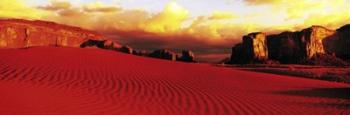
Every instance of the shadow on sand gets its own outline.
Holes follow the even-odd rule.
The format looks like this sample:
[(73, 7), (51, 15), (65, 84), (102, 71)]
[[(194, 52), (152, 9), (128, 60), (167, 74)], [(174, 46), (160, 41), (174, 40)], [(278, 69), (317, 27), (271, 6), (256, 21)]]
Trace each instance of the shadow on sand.
[(330, 98), (338, 100), (337, 102), (326, 103), (320, 104), (321, 103), (316, 103), (312, 104), (313, 106), (326, 107), (324, 106), (328, 107), (330, 106), (340, 108), (338, 109), (343, 109), (348, 110), (350, 107), (350, 88), (314, 88), (316, 89), (298, 90), (293, 90), (276, 92), (274, 93), (286, 95), (291, 95), (309, 97), (313, 97), (326, 98)]
[(315, 89), (299, 90), (293, 90), (285, 91), (275, 92), (279, 94), (292, 95), (298, 96), (315, 97), (327, 98), (340, 99), (350, 99), (350, 88), (313, 88)]

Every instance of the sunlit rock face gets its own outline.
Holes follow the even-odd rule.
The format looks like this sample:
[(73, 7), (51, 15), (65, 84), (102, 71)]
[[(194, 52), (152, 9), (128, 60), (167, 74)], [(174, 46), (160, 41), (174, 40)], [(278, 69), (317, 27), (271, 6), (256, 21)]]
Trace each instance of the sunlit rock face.
[(257, 33), (252, 33), (247, 35), (243, 37), (243, 44), (244, 48), (246, 48), (248, 54), (248, 58), (258, 61), (260, 61), (268, 59), (268, 52), (266, 42), (266, 34), (264, 33), (259, 32)]
[(73, 47), (79, 47), (84, 42), (88, 40), (108, 40), (101, 35), (91, 31), (81, 29), (81, 28), (57, 24), (52, 22), (38, 21), (31, 21), (25, 20), (12, 19), (8, 20), (0, 20), (0, 48), (21, 48), (37, 46), (50, 46)]
[(240, 64), (249, 63), (258, 63), (266, 61), (268, 58), (268, 51), (267, 47), (266, 34), (264, 33), (258, 32), (256, 33), (251, 33), (243, 37), (243, 42), (242, 44), (238, 44), (232, 48), (231, 62), (229, 63), (236, 63)]
[(276, 60), (277, 60), (282, 63), (300, 63), (300, 61), (310, 59), (317, 55), (318, 54), (330, 54), (334, 53), (336, 44), (336, 39), (337, 41), (338, 37), (335, 31), (319, 26), (313, 26), (311, 27), (303, 30), (299, 32), (285, 32), (278, 34), (274, 35), (270, 35), (267, 37), (267, 41), (269, 54), (269, 59)]
[[(331, 53), (332, 51), (332, 49), (327, 49), (327, 47), (325, 46), (332, 47), (331, 42), (324, 42), (327, 41), (331, 41), (327, 39), (337, 39), (335, 35), (336, 33), (336, 31), (330, 30), (326, 28), (319, 26), (312, 26), (312, 27), (305, 29), (301, 31), (301, 37), (302, 41), (304, 41), (306, 45), (306, 57), (309, 59), (316, 55), (317, 54), (322, 54)], [(329, 50), (328, 51), (328, 52), (325, 51)]]

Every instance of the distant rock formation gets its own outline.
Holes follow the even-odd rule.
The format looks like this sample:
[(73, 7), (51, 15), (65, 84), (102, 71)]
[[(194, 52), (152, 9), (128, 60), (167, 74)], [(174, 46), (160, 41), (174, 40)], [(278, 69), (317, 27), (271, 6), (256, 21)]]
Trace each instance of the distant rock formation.
[(135, 51), (133, 50), (134, 49), (129, 46), (123, 46), (118, 49), (116, 49), (116, 50), (129, 54), (134, 54)]
[(146, 51), (137, 51), (129, 46), (123, 46), (107, 38), (102, 35), (95, 32), (83, 29), (82, 28), (59, 24), (52, 22), (42, 21), (38, 20), (34, 21), (18, 19), (5, 19), (0, 21), (0, 48), (23, 48), (39, 46), (69, 47), (92, 48), (97, 48), (110, 50), (123, 52), (124, 53), (142, 56), (147, 56), (157, 58), (166, 59), (174, 61), (194, 62), (194, 56), (193, 52), (189, 51), (183, 51), (181, 58), (175, 53), (169, 50), (159, 50), (149, 53)]
[(9, 19), (7, 20), (0, 20), (0, 48), (21, 48), (37, 46), (50, 46), (73, 47), (80, 47), (81, 44), (88, 40), (95, 40), (102, 41), (108, 39), (97, 33), (79, 28), (78, 27), (74, 27), (58, 24), (52, 22), (40, 21), (33, 21), (14, 19)]
[(87, 41), (82, 43), (80, 46), (82, 48), (90, 47), (103, 48), (105, 47), (104, 44), (105, 41), (93, 40), (87, 40)]
[(162, 59), (174, 61), (179, 61), (192, 63), (194, 62), (198, 62), (195, 59), (194, 53), (192, 51), (188, 50), (184, 50), (182, 51), (182, 55), (180, 56), (176, 53), (170, 50), (166, 49), (159, 49), (161, 50), (156, 50), (151, 53), (147, 54), (147, 52), (146, 51), (140, 52), (141, 51), (136, 52), (136, 55), (140, 55), (143, 56), (147, 55), (149, 57)]
[(327, 57), (328, 61), (331, 60), (337, 61), (337, 59), (330, 59), (331, 56), (323, 56), (326, 55), (331, 55), (335, 54), (336, 56), (345, 57), (350, 56), (349, 50), (343, 50), (346, 49), (350, 49), (345, 47), (350, 44), (350, 40), (346, 39), (350, 32), (350, 26), (345, 26), (341, 28), (336, 31), (328, 29), (324, 27), (318, 26), (313, 26), (298, 32), (285, 32), (278, 34), (265, 36), (262, 32), (248, 34), (248, 35), (243, 37), (243, 43), (235, 45), (232, 49), (232, 54), (231, 58), (230, 63), (242, 64), (257, 63), (264, 63), (268, 60), (275, 60), (281, 63), (290, 64), (295, 64), (309, 62), (304, 60), (315, 60), (315, 58), (322, 57), (322, 58)]
[(178, 56), (177, 55), (175, 52), (165, 49), (159, 49), (161, 50), (156, 50), (149, 54), (149, 58), (150, 57), (156, 58), (169, 60), (173, 61), (176, 61)]
[(188, 62), (197, 62), (195, 60), (195, 56), (193, 52), (189, 50), (183, 50), (182, 53), (181, 58), (180, 56), (177, 60), (179, 61)]
[(139, 56), (143, 56), (147, 57), (150, 53), (149, 52), (145, 50), (141, 50), (137, 51), (136, 50), (132, 53), (135, 55)]
[(111, 40), (106, 40), (104, 41), (104, 45), (103, 49), (110, 49), (111, 50), (120, 49), (124, 46), (122, 46), (119, 44)]
[(53, 22), (41, 21), (33, 21), (17, 19), (9, 19), (7, 20), (0, 20), (0, 48), (22, 48), (38, 46), (44, 46), (67, 47), (79, 47), (83, 48), (92, 47), (98, 48), (118, 51), (130, 54), (134, 54), (134, 50), (128, 46), (123, 46), (107, 38), (102, 35), (92, 31), (86, 30), (76, 27), (59, 24)]

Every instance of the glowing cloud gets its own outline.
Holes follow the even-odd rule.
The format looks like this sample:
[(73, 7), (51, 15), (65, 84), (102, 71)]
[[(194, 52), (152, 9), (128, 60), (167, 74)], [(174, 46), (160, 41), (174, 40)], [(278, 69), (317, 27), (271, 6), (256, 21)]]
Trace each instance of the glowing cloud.
[(47, 12), (30, 7), (25, 4), (23, 0), (1, 0), (0, 3), (0, 17), (5, 18), (21, 18), (34, 19), (38, 19), (42, 17), (43, 15), (47, 15), (49, 13)]
[(149, 20), (146, 22), (144, 26), (146, 31), (151, 32), (161, 33), (170, 32), (175, 32), (180, 30), (183, 22), (187, 17), (188, 15), (188, 11), (180, 6), (175, 2), (170, 2), (166, 7), (163, 12), (160, 13), (154, 16)]
[(83, 7), (84, 11), (89, 12), (116, 12), (122, 9), (120, 9), (120, 8), (112, 6), (107, 6), (103, 4), (100, 2), (94, 2), (96, 3), (91, 3), (84, 6)]

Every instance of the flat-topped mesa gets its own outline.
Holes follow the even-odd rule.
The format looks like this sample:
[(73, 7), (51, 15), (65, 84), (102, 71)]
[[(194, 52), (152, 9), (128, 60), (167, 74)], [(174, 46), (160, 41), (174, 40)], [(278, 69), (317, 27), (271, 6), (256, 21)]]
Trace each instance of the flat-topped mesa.
[(275, 60), (281, 63), (291, 64), (302, 63), (306, 61), (311, 60), (317, 59), (318, 56), (323, 55), (333, 55), (333, 54), (345, 56), (346, 55), (350, 57), (350, 53), (345, 53), (348, 51), (342, 50), (348, 45), (350, 45), (350, 40), (346, 39), (350, 32), (350, 24), (348, 28), (343, 27), (337, 31), (331, 30), (321, 26), (313, 26), (309, 28), (303, 30), (299, 32), (284, 32), (279, 34), (266, 36), (265, 34), (260, 32), (256, 33), (252, 33), (247, 35), (243, 37), (243, 42), (233, 47), (232, 51), (231, 62), (229, 63), (238, 63), (243, 64), (252, 63), (259, 63), (263, 62), (267, 60)]
[[(327, 39), (336, 39), (335, 36), (336, 31), (328, 29), (324, 27), (320, 26), (312, 26), (312, 27), (305, 29), (301, 31), (301, 39), (305, 42), (306, 50), (306, 57), (309, 59), (317, 55), (318, 54), (324, 54), (331, 53), (331, 50), (328, 50), (326, 47), (326, 46), (330, 46), (325, 42)], [(328, 53), (327, 50), (329, 51)]]
[[(0, 48), (23, 48), (37, 46), (47, 46), (70, 47), (81, 47), (81, 45), (89, 40), (102, 41), (109, 41), (104, 36), (95, 32), (76, 27), (69, 26), (45, 21), (35, 21), (16, 19), (7, 19), (5, 20), (0, 20)], [(112, 44), (118, 46), (116, 42)], [(97, 43), (99, 42), (94, 42)]]
[(273, 35), (269, 35), (267, 38), (267, 42), (269, 54), (269, 59), (277, 60), (281, 62), (282, 63), (299, 63), (301, 60), (310, 59), (317, 55), (318, 54), (329, 54), (333, 52), (334, 52), (334, 48), (331, 47), (335, 45), (334, 44), (333, 40), (337, 39), (336, 32), (332, 30), (325, 28), (321, 26), (313, 26), (311, 27), (303, 30), (299, 32), (284, 32), (279, 34)]

